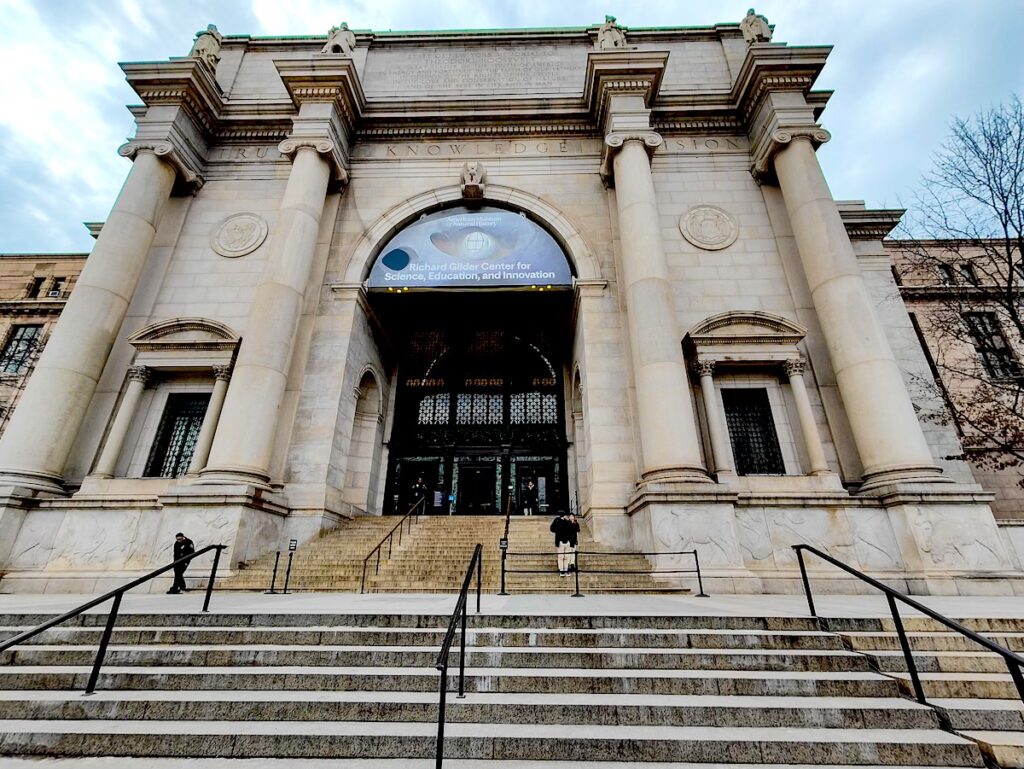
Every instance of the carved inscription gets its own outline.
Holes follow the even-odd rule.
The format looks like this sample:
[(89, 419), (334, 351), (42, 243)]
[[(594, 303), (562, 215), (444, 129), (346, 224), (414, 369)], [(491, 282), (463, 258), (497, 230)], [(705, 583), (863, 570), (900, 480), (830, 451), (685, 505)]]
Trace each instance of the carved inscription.
[[(525, 157), (599, 155), (603, 146), (600, 139), (556, 139), (543, 140), (501, 141), (463, 141), (364, 143), (357, 144), (353, 151), (353, 157), (360, 159), (442, 158), (475, 157)], [(748, 145), (746, 138), (728, 136), (715, 137), (687, 137), (673, 138), (663, 143), (656, 152), (660, 154), (709, 154), (747, 151)]]
[(462, 49), (439, 49), (425, 48), (412, 51), (384, 51), (373, 53), (368, 57), (366, 79), (368, 90), (406, 93), (424, 91), (435, 92), (468, 91), (506, 92), (510, 91), (563, 89), (566, 84), (582, 83), (586, 57), (571, 56), (573, 50), (554, 51), (536, 47), (496, 48), (492, 46)]
[(217, 162), (263, 162), (280, 160), (282, 156), (276, 145), (245, 145), (241, 146), (224, 146), (213, 149), (210, 154), (210, 160)]

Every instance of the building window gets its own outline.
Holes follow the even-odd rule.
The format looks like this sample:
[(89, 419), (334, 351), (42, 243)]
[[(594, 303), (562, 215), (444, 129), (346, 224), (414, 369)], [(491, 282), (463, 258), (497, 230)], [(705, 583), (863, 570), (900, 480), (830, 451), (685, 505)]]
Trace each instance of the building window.
[(0, 373), (13, 374), (18, 374), (23, 372), (31, 362), (38, 347), (39, 339), (41, 335), (42, 325), (16, 325), (13, 329), (0, 356)]
[(178, 477), (186, 472), (190, 463), (206, 409), (210, 398), (210, 394), (182, 393), (171, 393), (168, 397), (144, 474), (145, 477)]
[(31, 282), (28, 289), (27, 298), (38, 298), (42, 289), (43, 284), (45, 281), (45, 277), (34, 277)]
[(941, 285), (950, 286), (956, 284), (956, 279), (952, 267), (946, 264), (936, 264), (936, 271)]
[(769, 401), (767, 389), (762, 388), (729, 388), (720, 390), (737, 473), (741, 475), (785, 475), (785, 467)]
[(1018, 377), (1021, 373), (1018, 364), (1002, 333), (995, 313), (988, 312), (984, 313), (965, 313), (963, 317), (973, 344), (989, 377), (997, 379), (1009, 379)]
[(64, 288), (66, 284), (66, 277), (54, 277), (50, 290), (48, 293), (48, 297), (60, 297), (63, 293)]
[(978, 285), (978, 279), (972, 264), (963, 263), (958, 265), (958, 270), (961, 277), (966, 284), (973, 285)]

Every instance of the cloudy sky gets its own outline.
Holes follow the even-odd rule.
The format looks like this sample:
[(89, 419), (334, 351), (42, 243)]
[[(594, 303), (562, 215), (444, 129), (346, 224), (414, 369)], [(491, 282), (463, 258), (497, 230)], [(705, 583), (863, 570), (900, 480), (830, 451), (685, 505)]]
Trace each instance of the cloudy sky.
[[(751, 0), (647, 0), (643, 3), (533, 0), (139, 0), (0, 0), (0, 181), (0, 252), (88, 251), (92, 242), (81, 222), (104, 220), (129, 167), (115, 151), (132, 132), (132, 120), (123, 105), (139, 101), (125, 83), (117, 61), (156, 60), (188, 53), (195, 31), (215, 22), (224, 34), (282, 35), (320, 33), (344, 19), (355, 29), (432, 29), (557, 26), (586, 26), (613, 12), (625, 26), (686, 26), (741, 19)], [(871, 205), (895, 205), (906, 199), (945, 136), (949, 119), (996, 103), (1024, 89), (1020, 0), (758, 0), (756, 8), (776, 26), (775, 42), (835, 45), (818, 87), (837, 91), (821, 121), (834, 137), (819, 153), (836, 198), (863, 198)]]

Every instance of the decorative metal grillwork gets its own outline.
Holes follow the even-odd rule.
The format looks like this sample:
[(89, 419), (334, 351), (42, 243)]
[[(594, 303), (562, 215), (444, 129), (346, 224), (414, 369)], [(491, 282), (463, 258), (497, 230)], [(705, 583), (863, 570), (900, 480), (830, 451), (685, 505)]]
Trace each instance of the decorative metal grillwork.
[(558, 404), (556, 395), (548, 393), (531, 392), (512, 394), (510, 398), (510, 423), (515, 424), (555, 424), (558, 420)]
[(973, 344), (989, 377), (997, 379), (1009, 379), (1021, 377), (1020, 367), (1004, 337), (995, 313), (984, 312), (982, 313), (965, 313), (963, 317)]
[(145, 477), (178, 477), (186, 472), (190, 464), (209, 399), (209, 394), (194, 394), (171, 393), (168, 398), (147, 464)]
[(450, 397), (447, 392), (424, 396), (420, 402), (418, 418), (418, 425), (447, 425), (449, 421)]
[(476, 393), (461, 393), (457, 395), (456, 422), (461, 425), (473, 424), (482, 425), (501, 425), (503, 421), (502, 416), (502, 398), (501, 394)]
[(760, 388), (723, 388), (721, 395), (738, 475), (785, 475), (785, 468), (768, 398), (767, 390)]

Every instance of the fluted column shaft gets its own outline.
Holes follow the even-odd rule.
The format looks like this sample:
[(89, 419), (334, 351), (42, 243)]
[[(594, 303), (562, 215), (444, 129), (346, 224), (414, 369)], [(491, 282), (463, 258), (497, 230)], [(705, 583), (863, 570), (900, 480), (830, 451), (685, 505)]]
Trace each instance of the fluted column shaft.
[(784, 367), (789, 380), (791, 390), (796, 407), (802, 435), (810, 466), (810, 473), (814, 475), (828, 474), (829, 469), (825, 456), (820, 436), (809, 399), (803, 374), (805, 364), (803, 360), (792, 359), (785, 362)]
[(936, 480), (938, 472), (871, 297), (859, 269), (853, 249), (808, 137), (797, 136), (775, 155), (774, 165), (816, 312), (829, 352), (837, 381), (868, 482), (904, 480)]
[(140, 150), (132, 168), (41, 357), (0, 443), (0, 482), (54, 491), (60, 490), (63, 469), (141, 275), (162, 212), (169, 199), (175, 179), (175, 168), (150, 150)]
[(274, 442), (305, 291), (313, 264), (316, 242), (331, 171), (328, 161), (311, 146), (301, 146), (296, 151), (277, 221), (273, 229), (268, 258), (257, 287), (220, 421), (202, 478), (212, 482), (245, 482), (267, 484)]
[(700, 378), (701, 388), (712, 451), (712, 462), (716, 473), (733, 473), (734, 469), (731, 461), (731, 453), (728, 435), (713, 378), (714, 368), (714, 363), (710, 361), (699, 361), (695, 367)]
[(149, 370), (143, 366), (136, 366), (128, 369), (128, 385), (112, 424), (103, 449), (94, 469), (94, 476), (105, 478), (113, 477), (116, 470), (116, 464), (122, 450), (125, 439), (137, 412), (142, 395), (149, 378)]
[(222, 410), (231, 374), (230, 366), (213, 366), (214, 376), (214, 385), (196, 443), (188, 471), (188, 475), (196, 475), (206, 466)]
[(642, 478), (646, 480), (695, 478), (707, 479), (702, 463), (697, 430), (675, 316), (666, 260), (661, 240), (660, 224), (649, 158), (642, 139), (628, 138), (618, 151), (613, 162), (622, 258), (622, 278), (625, 292), (642, 453)]

